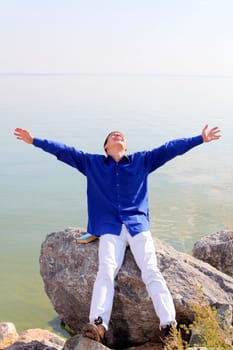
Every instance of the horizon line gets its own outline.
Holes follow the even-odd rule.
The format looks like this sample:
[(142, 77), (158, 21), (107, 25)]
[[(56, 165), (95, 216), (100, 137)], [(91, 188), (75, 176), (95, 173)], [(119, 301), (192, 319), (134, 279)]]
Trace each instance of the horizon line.
[(103, 76), (104, 77), (132, 77), (136, 76), (141, 77), (145, 76), (150, 77), (148, 76), (160, 77), (183, 78), (205, 78), (226, 79), (231, 79), (233, 78), (233, 74), (193, 74), (171, 73), (152, 73), (154, 72), (148, 73), (115, 73), (107, 72), (95, 73), (87, 72), (83, 73), (79, 72), (0, 72), (0, 76), (80, 76), (99, 77)]

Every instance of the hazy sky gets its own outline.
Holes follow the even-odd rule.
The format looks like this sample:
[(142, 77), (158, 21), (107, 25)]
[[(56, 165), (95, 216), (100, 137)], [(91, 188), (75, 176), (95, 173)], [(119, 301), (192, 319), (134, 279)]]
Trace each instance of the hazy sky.
[(35, 72), (56, 73), (72, 72), (81, 73), (136, 73), (233, 75), (233, 0), (0, 0), (0, 73), (14, 72), (25, 73)]

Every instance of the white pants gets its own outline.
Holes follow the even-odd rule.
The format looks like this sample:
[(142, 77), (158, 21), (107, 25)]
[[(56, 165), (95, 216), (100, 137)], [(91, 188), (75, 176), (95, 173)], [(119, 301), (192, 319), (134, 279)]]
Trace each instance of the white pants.
[(141, 272), (142, 279), (146, 286), (148, 293), (152, 300), (155, 311), (160, 320), (160, 327), (164, 326), (171, 323), (176, 323), (175, 316), (175, 310), (173, 300), (163, 277), (157, 266), (157, 260), (155, 252), (154, 243), (150, 231), (142, 232), (133, 237), (129, 233), (123, 224), (120, 236), (109, 234), (102, 235), (99, 240), (99, 268), (93, 290), (89, 319), (91, 323), (100, 315), (103, 320), (103, 324), (107, 330), (112, 310), (114, 291), (114, 280), (119, 270), (122, 265), (127, 245), (129, 245), (135, 260)]

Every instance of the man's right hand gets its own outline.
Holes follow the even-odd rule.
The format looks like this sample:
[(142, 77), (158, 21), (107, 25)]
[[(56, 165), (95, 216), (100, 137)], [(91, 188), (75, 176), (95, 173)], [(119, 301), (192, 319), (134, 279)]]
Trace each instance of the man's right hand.
[(24, 129), (20, 128), (16, 128), (14, 132), (14, 134), (18, 140), (21, 140), (29, 144), (32, 144), (33, 142), (33, 137), (30, 132)]

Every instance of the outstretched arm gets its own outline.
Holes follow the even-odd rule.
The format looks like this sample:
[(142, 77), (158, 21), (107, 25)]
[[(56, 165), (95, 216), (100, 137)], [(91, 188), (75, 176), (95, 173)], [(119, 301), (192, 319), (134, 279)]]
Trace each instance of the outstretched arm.
[(221, 136), (220, 133), (220, 129), (218, 127), (214, 127), (209, 130), (208, 129), (208, 124), (206, 124), (202, 131), (202, 134), (203, 142), (209, 142), (214, 140), (218, 140)]
[(89, 156), (85, 153), (80, 150), (76, 150), (74, 147), (68, 146), (62, 143), (50, 140), (38, 138), (33, 136), (29, 131), (21, 128), (17, 128), (14, 130), (14, 134), (18, 140), (20, 140), (39, 148), (46, 152), (56, 156), (57, 159), (75, 168), (80, 171), (84, 175), (86, 175), (86, 165), (87, 161), (86, 160)]
[(33, 138), (34, 138), (30, 132), (24, 129), (20, 128), (16, 128), (14, 132), (14, 134), (18, 140), (21, 140), (29, 144), (32, 144), (33, 142)]

